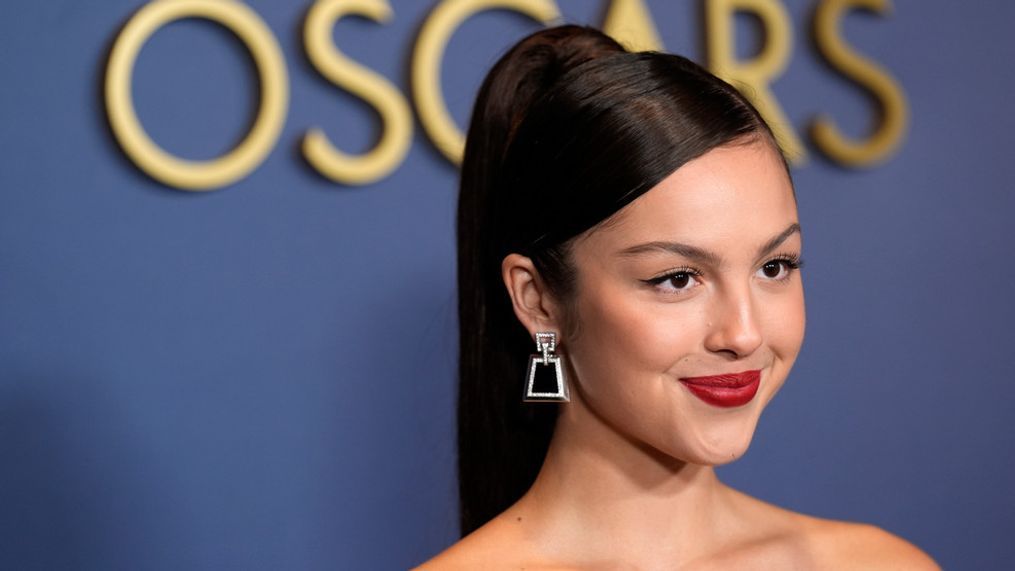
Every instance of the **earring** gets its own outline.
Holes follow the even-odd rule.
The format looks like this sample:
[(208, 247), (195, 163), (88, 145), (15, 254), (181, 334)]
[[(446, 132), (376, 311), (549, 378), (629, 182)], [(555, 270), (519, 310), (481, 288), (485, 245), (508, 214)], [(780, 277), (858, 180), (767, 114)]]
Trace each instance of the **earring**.
[[(556, 348), (556, 334), (552, 332), (537, 332), (535, 336), (537, 353), (530, 355), (523, 402), (570, 402), (567, 382), (565, 377), (563, 363), (560, 356), (552, 354)], [(552, 392), (536, 392), (534, 387), (537, 370), (540, 366), (545, 367), (552, 367), (554, 373), (556, 389)]]

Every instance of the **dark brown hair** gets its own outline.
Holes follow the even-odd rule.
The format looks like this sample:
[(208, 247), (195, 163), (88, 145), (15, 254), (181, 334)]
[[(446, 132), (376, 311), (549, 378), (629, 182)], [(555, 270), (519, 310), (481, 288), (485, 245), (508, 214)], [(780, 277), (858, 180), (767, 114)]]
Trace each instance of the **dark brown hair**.
[(528, 256), (554, 296), (565, 303), (572, 297), (577, 277), (569, 256), (571, 239), (603, 222), (690, 160), (720, 146), (764, 138), (774, 143), (773, 135), (752, 105), (734, 88), (684, 57), (654, 52), (631, 53), (600, 31), (588, 27), (562, 26), (537, 32), (521, 40), (496, 63), (481, 86), (472, 115), (462, 168), (457, 223), (460, 342), (458, 420), (458, 463), (461, 531), (463, 537), (511, 505), (531, 486), (546, 454), (559, 405), (522, 403), (522, 382), (533, 341), (515, 316), (499, 270), (502, 261), (510, 252)]

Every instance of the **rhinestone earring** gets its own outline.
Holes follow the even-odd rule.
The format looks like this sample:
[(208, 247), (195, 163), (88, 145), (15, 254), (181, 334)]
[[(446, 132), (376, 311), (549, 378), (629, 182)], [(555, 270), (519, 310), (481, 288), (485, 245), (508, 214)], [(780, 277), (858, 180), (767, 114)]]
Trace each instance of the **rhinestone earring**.
[[(537, 353), (530, 355), (523, 402), (569, 402), (569, 393), (561, 356), (552, 354), (556, 348), (556, 334), (552, 332), (536, 332), (535, 337)], [(535, 391), (535, 385), (537, 371), (540, 367), (552, 367), (554, 375), (556, 388), (553, 392)]]

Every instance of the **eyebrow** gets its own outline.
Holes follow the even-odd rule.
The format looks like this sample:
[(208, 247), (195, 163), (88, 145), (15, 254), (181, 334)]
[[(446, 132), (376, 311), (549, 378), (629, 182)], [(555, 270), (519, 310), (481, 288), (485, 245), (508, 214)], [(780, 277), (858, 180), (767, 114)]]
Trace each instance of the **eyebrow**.
[[(628, 247), (618, 252), (619, 256), (628, 257), (650, 252), (662, 252), (673, 253), (691, 259), (707, 263), (714, 266), (722, 265), (722, 258), (719, 254), (694, 246), (677, 242), (659, 241), (655, 241)], [(795, 233), (799, 233), (801, 229), (799, 223), (793, 223), (783, 231), (762, 245), (757, 252), (757, 257), (762, 257), (770, 253), (780, 246), (783, 242)]]

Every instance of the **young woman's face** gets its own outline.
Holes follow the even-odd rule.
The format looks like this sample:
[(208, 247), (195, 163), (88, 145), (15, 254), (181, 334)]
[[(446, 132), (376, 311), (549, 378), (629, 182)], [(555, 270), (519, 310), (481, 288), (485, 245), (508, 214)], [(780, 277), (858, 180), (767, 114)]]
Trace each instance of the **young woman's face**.
[(564, 338), (563, 345), (577, 383), (570, 406), (586, 406), (613, 428), (672, 457), (698, 464), (721, 464), (741, 456), (748, 447), (761, 412), (785, 380), (802, 344), (805, 322), (804, 299), (800, 274), (796, 269), (802, 245), (793, 190), (780, 158), (767, 142), (717, 148), (688, 163), (618, 213), (609, 223), (577, 238), (572, 251), (578, 274), (576, 307), (578, 326), (575, 338)]

